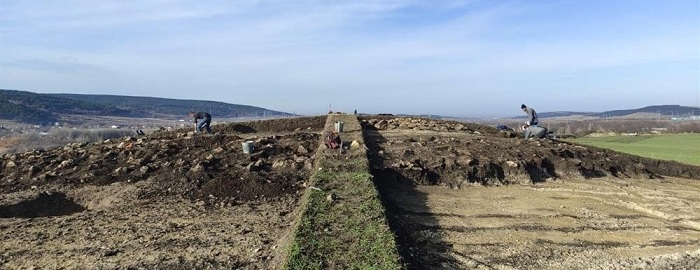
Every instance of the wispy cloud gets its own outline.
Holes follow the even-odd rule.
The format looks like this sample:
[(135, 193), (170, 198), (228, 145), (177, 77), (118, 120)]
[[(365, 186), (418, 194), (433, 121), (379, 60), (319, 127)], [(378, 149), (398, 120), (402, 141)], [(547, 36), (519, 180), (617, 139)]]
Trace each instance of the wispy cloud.
[[(467, 114), (485, 110), (499, 112), (491, 103), (521, 103), (533, 96), (542, 96), (567, 86), (573, 95), (584, 88), (595, 95), (604, 93), (616, 98), (610, 86), (626, 89), (636, 89), (655, 80), (683, 80), (671, 86), (679, 103), (695, 98), (700, 105), (700, 87), (689, 74), (700, 69), (690, 63), (699, 61), (700, 32), (697, 28), (698, 4), (691, 1), (681, 1), (672, 6), (648, 2), (631, 5), (603, 1), (577, 2), (502, 1), (427, 1), (409, 0), (377, 1), (222, 1), (160, 0), (128, 1), (20, 1), (2, 0), (0, 6), (1, 55), (1, 87), (9, 88), (19, 86), (34, 90), (57, 92), (108, 92), (121, 91), (125, 94), (159, 95), (178, 98), (190, 98), (192, 88), (205, 89), (200, 97), (299, 112), (313, 112), (333, 99), (338, 106), (357, 107), (369, 111), (384, 110), (389, 99), (394, 109), (418, 114), (424, 109), (414, 104), (418, 100), (446, 114)], [(619, 77), (605, 77), (605, 72), (619, 73)], [(593, 98), (588, 104), (599, 106), (600, 102)], [(536, 94), (524, 93), (523, 89), (535, 89)], [(660, 72), (650, 75), (646, 71), (657, 68)], [(99, 81), (114, 82), (100, 88)], [(559, 100), (567, 103), (567, 95), (561, 94)], [(637, 102), (652, 103), (654, 98)]]

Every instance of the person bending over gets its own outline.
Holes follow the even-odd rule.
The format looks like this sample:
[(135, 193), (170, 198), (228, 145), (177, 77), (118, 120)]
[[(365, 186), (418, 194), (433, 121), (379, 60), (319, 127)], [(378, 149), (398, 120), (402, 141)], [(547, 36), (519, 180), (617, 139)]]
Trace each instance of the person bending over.
[(205, 128), (208, 134), (212, 134), (212, 132), (210, 128), (211, 120), (211, 116), (209, 113), (203, 112), (190, 112), (189, 114), (195, 124), (196, 133), (197, 132), (202, 132)]
[(524, 130), (524, 135), (525, 139), (528, 139), (532, 137), (537, 138), (545, 138), (547, 134), (547, 129), (543, 127), (535, 126), (530, 126), (526, 125), (522, 127), (523, 132)]
[(528, 120), (526, 123), (526, 125), (533, 126), (537, 126), (538, 124), (538, 117), (536, 111), (532, 108), (527, 107), (524, 103), (523, 105), (522, 103), (521, 108), (528, 116)]

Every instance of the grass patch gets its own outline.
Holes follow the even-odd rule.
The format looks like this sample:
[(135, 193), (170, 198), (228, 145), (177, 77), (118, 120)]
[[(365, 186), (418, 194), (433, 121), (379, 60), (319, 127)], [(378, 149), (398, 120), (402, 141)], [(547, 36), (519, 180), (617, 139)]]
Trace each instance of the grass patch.
[[(384, 209), (372, 180), (364, 147), (350, 149), (344, 153), (322, 147), (317, 153), (316, 170), (311, 181), (314, 187), (308, 190), (308, 200), (302, 213), (296, 233), (291, 245), (289, 257), (285, 265), (285, 269), (402, 269), (394, 237), (388, 226)], [(328, 118), (326, 131), (332, 129), (333, 123), (339, 119), (345, 122), (347, 132), (339, 134), (344, 141), (356, 140), (363, 144), (360, 124), (353, 116), (333, 115)]]
[(580, 138), (571, 140), (573, 142), (598, 147), (655, 159), (664, 160), (672, 160), (693, 165), (700, 165), (700, 134), (669, 134), (667, 135), (622, 136), (599, 137), (595, 138), (589, 137)]

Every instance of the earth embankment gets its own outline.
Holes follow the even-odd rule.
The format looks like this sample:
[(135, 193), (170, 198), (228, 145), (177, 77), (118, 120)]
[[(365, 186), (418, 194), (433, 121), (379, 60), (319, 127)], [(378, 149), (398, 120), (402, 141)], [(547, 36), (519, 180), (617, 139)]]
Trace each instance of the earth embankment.
[(468, 124), (427, 119), (392, 118), (365, 118), (363, 123), (371, 168), (388, 214), (389, 223), (397, 237), (400, 253), (410, 269), (700, 269), (700, 200), (699, 167), (672, 162), (656, 161), (606, 150), (550, 140), (526, 140), (516, 134)]
[[(272, 120), (212, 126), (215, 134), (209, 135), (179, 130), (91, 143), (76, 143), (53, 149), (3, 155), (0, 161), (0, 245), (0, 268), (18, 269), (33, 268), (49, 269), (68, 268), (113, 269), (121, 268), (172, 269), (235, 269), (269, 269), (274, 259), (280, 255), (283, 236), (289, 234), (299, 205), (299, 198), (309, 179), (315, 153), (326, 116), (314, 118)], [(242, 153), (242, 143), (251, 140), (256, 148), (250, 154)]]

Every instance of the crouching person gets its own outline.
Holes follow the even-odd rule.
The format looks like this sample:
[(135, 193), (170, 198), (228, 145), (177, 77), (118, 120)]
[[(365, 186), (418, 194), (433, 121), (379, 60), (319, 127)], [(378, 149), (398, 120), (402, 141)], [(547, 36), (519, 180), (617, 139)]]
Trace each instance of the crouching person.
[(195, 125), (195, 128), (196, 132), (203, 132), (205, 128), (207, 130), (205, 131), (209, 134), (213, 133), (212, 132), (210, 128), (211, 120), (211, 116), (209, 113), (203, 112), (190, 112), (189, 114), (191, 118), (192, 118)]
[(525, 139), (528, 139), (532, 137), (537, 138), (545, 138), (547, 135), (547, 129), (543, 127), (537, 126), (530, 126), (526, 125), (522, 127), (524, 134)]

